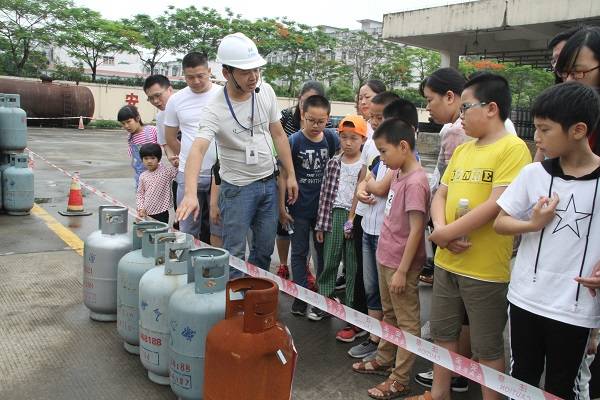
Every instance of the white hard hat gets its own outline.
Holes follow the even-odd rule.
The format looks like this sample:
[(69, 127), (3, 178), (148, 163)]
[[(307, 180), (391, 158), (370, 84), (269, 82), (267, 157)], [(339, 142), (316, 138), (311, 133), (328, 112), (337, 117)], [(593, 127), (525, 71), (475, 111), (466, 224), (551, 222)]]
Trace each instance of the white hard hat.
[(258, 53), (258, 50), (254, 42), (242, 33), (238, 32), (236, 33), (227, 35), (220, 42), (217, 53), (217, 62), (233, 67), (245, 70), (257, 68), (266, 64), (266, 62), (262, 56)]

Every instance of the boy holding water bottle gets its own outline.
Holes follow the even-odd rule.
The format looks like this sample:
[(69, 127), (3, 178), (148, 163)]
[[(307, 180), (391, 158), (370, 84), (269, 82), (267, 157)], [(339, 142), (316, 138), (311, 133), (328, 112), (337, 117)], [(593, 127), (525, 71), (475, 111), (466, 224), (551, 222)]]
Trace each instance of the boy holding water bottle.
[[(434, 284), (431, 311), (431, 334), (437, 344), (453, 352), (458, 352), (458, 339), (466, 310), (470, 323), (472, 352), (481, 364), (504, 372), (504, 353), (503, 332), (507, 318), (507, 302), (506, 297), (513, 237), (498, 235), (493, 228), (493, 222), (500, 210), (496, 201), (525, 165), (531, 162), (531, 155), (525, 143), (518, 137), (507, 132), (503, 124), (510, 112), (511, 96), (508, 82), (503, 77), (489, 73), (483, 73), (467, 82), (462, 93), (460, 110), (465, 133), (474, 139), (456, 148), (432, 202), (431, 213), (434, 229), (430, 239), (439, 246), (435, 256)], [(431, 391), (413, 399), (450, 399), (451, 371), (434, 364), (434, 377)], [(500, 394), (482, 386), (483, 400), (500, 399)], [(464, 214), (467, 199), (470, 211)]]

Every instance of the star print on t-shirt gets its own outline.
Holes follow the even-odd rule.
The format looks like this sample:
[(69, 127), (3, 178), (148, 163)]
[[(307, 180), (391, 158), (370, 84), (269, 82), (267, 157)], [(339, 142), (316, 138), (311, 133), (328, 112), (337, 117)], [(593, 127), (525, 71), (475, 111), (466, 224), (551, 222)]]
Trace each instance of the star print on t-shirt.
[(580, 235), (579, 222), (588, 218), (593, 214), (577, 211), (575, 200), (572, 193), (569, 201), (565, 209), (556, 209), (556, 215), (559, 219), (558, 223), (554, 229), (553, 233), (556, 233), (567, 227), (579, 238), (581, 237)]

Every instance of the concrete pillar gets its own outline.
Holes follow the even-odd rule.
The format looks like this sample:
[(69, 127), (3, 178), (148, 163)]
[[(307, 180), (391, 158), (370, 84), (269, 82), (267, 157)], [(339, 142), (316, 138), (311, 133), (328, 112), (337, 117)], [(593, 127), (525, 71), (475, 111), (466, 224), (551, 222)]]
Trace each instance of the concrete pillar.
[(441, 53), (441, 67), (451, 67), (457, 69), (458, 69), (459, 57), (459, 53), (448, 50), (443, 50), (439, 52)]

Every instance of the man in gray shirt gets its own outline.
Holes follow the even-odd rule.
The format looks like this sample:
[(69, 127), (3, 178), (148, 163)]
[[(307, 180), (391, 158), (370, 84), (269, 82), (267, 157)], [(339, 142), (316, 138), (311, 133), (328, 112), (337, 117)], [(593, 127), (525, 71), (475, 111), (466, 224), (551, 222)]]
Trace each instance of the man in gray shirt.
[(224, 248), (237, 257), (245, 259), (246, 237), (250, 228), (253, 234), (253, 241), (248, 262), (268, 271), (274, 247), (278, 217), (278, 193), (275, 179), (278, 173), (275, 154), (280, 158), (283, 168), (288, 172), (286, 183), (289, 203), (294, 203), (299, 192), (292, 163), (288, 139), (281, 125), (275, 94), (271, 86), (261, 81), (259, 68), (266, 63), (251, 40), (242, 33), (234, 33), (223, 38), (218, 49), (217, 60), (223, 64), (223, 73), (227, 81), (226, 85), (202, 111), (199, 132), (191, 148), (185, 169), (185, 196), (178, 208), (177, 217), (180, 221), (191, 214), (197, 215), (196, 178), (210, 142), (216, 140), (221, 179), (219, 205), (223, 227)]

